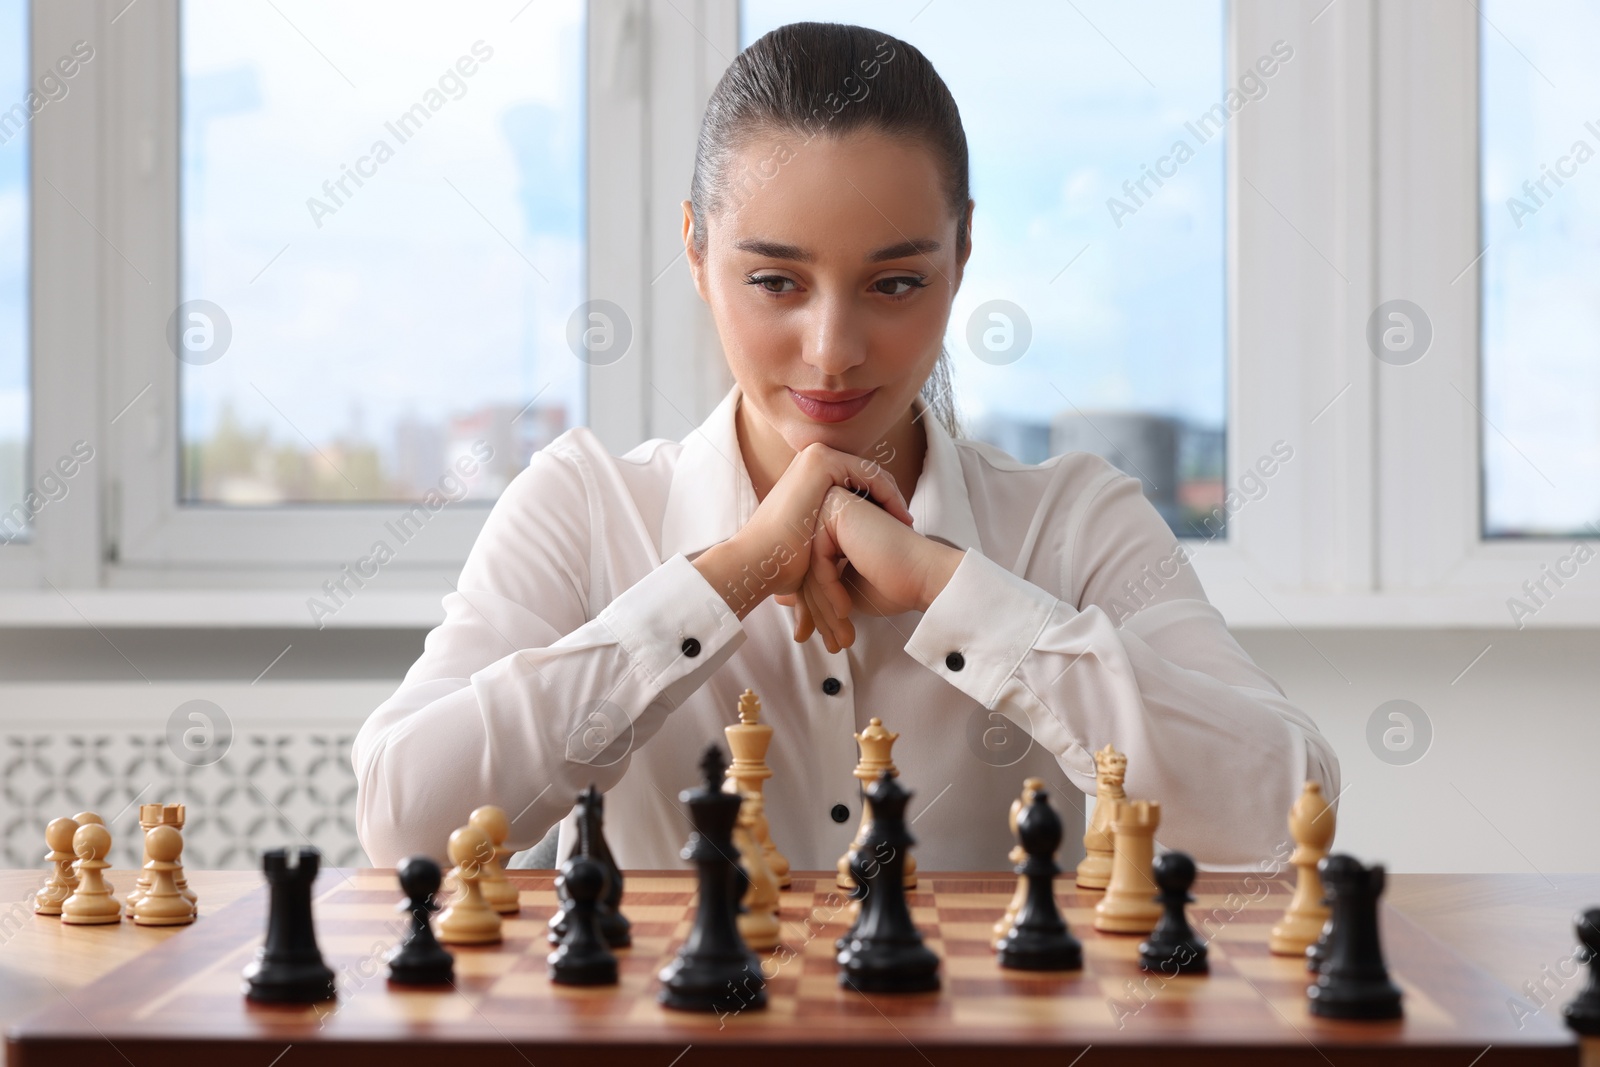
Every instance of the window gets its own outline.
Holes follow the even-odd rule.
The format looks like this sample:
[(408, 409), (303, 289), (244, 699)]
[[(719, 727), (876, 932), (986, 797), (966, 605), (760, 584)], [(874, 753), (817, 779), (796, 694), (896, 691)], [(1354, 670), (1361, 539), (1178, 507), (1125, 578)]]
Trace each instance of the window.
[(237, 4), (223, 0), (188, 0), (181, 8), (180, 301), (168, 322), (168, 338), (179, 360), (180, 501), (190, 506), (417, 500), (438, 487), (453, 497), (458, 459), (474, 470), (459, 491), (489, 503), (542, 445), (586, 418), (586, 365), (568, 345), (569, 320), (584, 299), (584, 5), (577, 0), (495, 9), (429, 3)]
[(26, 0), (0, 0), (0, 512), (0, 544), (28, 538), (32, 521), (25, 503), (30, 441), (29, 367), (28, 258), (30, 245), (29, 194), (29, 157), (30, 127), (34, 114), (63, 93), (65, 83), (48, 72), (40, 85), (30, 85)]
[[(799, 19), (852, 22), (881, 28), (915, 45), (929, 57), (957, 100), (968, 139), (975, 210), (973, 253), (954, 304), (947, 339), (964, 431), (1031, 463), (1068, 450), (1095, 452), (1141, 480), (1148, 497), (1179, 536), (1213, 538), (1224, 531), (1226, 141), (1232, 116), (1224, 74), (1226, 18), (1222, 0), (1008, 4), (985, 10), (982, 44), (975, 48), (971, 13), (960, 6), (863, 7), (860, 3), (742, 0), (740, 47), (778, 26)], [(1266, 92), (1266, 79), (1255, 77), (1236, 98), (1247, 102)]]
[(1485, 0), (1480, 37), (1482, 271), (1482, 393), (1483, 535), (1489, 538), (1524, 536), (1600, 537), (1600, 317), (1600, 283), (1592, 266), (1600, 242), (1600, 116), (1592, 108), (1600, 82), (1588, 45), (1600, 34), (1600, 10), (1575, 0), (1537, 5)]

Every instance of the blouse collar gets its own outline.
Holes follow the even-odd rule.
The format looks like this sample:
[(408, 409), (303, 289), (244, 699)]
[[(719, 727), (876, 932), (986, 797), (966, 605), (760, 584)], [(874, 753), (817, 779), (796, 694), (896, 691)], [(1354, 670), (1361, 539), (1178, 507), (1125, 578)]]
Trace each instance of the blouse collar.
[[(736, 381), (706, 420), (682, 439), (683, 443), (669, 491), (662, 528), (661, 559), (668, 559), (680, 552), (688, 558), (733, 535), (747, 523), (758, 503), (739, 447), (734, 415), (742, 393)], [(962, 550), (981, 547), (961, 461), (954, 440), (918, 395), (912, 403), (925, 428), (927, 445), (923, 469), (908, 505), (918, 531)]]

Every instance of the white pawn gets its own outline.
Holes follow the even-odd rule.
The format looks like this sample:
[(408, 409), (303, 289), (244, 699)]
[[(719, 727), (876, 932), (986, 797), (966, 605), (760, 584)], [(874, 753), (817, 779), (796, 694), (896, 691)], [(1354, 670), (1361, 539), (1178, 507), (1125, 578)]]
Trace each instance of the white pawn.
[(150, 884), (131, 909), (135, 924), (152, 926), (183, 925), (195, 921), (195, 908), (176, 886), (176, 872), (182, 867), (178, 861), (183, 847), (182, 834), (170, 825), (156, 825), (146, 835), (145, 850), (149, 858), (144, 867), (150, 875)]
[(504, 810), (494, 805), (485, 805), (474, 810), (469, 817), (469, 824), (483, 832), (492, 846), (492, 855), (481, 863), (480, 889), (486, 902), (499, 914), (517, 914), (520, 908), (518, 889), (507, 877), (503, 865), (505, 859), (512, 851), (501, 847), (509, 834), (510, 825)]
[(459, 888), (458, 895), (438, 918), (437, 935), (440, 942), (448, 944), (482, 944), (502, 941), (501, 917), (485, 902), (480, 885), (483, 863), (493, 855), (493, 846), (483, 830), (469, 825), (453, 831), (448, 844), (449, 859), (456, 865), (451, 872)]
[(46, 842), (50, 850), (44, 858), (55, 866), (44, 888), (36, 895), (34, 909), (39, 915), (60, 916), (64, 902), (76, 888), (77, 878), (73, 870), (76, 857), (73, 851), (73, 842), (78, 826), (74, 820), (63, 817), (51, 821), (46, 828)]
[[(91, 824), (105, 826), (104, 819), (94, 811), (85, 810), (73, 816), (73, 821), (80, 827)], [(72, 881), (72, 885), (75, 890), (78, 884), (78, 878), (76, 865), (74, 862)], [(114, 892), (114, 886), (107, 880), (104, 885), (108, 891)]]
[(114, 896), (102, 873), (109, 865), (104, 858), (111, 849), (111, 835), (102, 824), (90, 823), (79, 827), (74, 834), (73, 845), (80, 882), (77, 888), (62, 904), (61, 921), (73, 925), (92, 925), (120, 923), (123, 905)]

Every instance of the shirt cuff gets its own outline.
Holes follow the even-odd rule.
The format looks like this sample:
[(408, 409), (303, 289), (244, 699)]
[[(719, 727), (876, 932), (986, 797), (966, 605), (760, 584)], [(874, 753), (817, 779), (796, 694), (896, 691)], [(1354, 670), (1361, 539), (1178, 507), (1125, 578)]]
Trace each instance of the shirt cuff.
[(987, 708), (993, 708), (1006, 681), (1014, 674), (1061, 602), (1054, 596), (973, 549), (968, 549), (943, 590), (934, 598), (905, 645), (906, 653)]
[(679, 552), (619, 595), (596, 616), (656, 688), (665, 690), (708, 664), (720, 665), (747, 637), (743, 624), (706, 578)]

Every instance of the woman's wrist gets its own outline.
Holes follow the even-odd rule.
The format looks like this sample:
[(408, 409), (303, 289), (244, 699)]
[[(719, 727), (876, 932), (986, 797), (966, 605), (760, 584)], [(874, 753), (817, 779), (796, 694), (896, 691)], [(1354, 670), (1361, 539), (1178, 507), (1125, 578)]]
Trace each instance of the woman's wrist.
[(965, 551), (936, 541), (927, 540), (926, 545), (930, 550), (929, 557), (923, 568), (923, 585), (918, 609), (925, 613), (939, 594), (948, 584), (955, 571), (965, 557)]
[(711, 546), (695, 558), (692, 562), (741, 621), (766, 597), (765, 584), (756, 576), (749, 573), (735, 537)]

